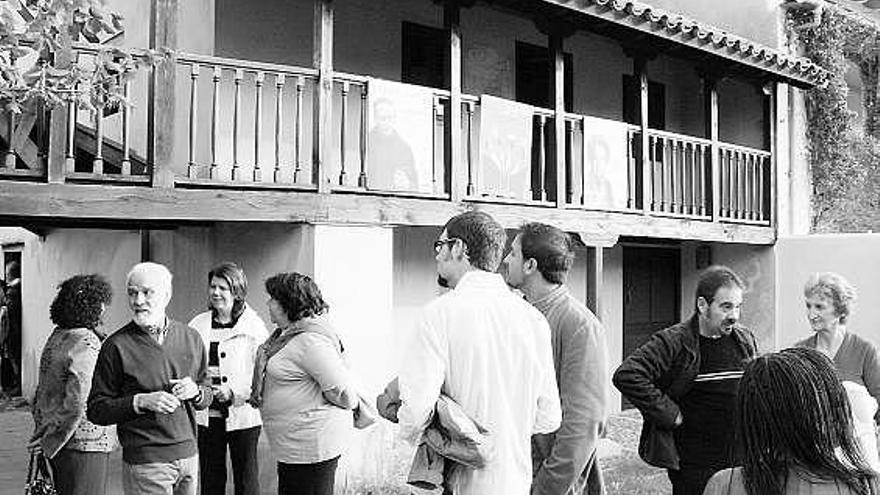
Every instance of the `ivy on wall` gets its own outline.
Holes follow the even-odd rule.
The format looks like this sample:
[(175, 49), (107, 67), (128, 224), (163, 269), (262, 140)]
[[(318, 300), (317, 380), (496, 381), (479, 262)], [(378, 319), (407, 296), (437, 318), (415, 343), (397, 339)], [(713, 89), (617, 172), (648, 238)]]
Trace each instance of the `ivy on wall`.
[[(880, 30), (874, 23), (832, 5), (827, 5), (822, 14), (821, 22), (813, 22), (801, 13), (790, 13), (787, 22), (790, 40), (809, 58), (830, 72), (831, 77), (825, 87), (812, 89), (806, 92), (807, 138), (812, 179), (812, 230), (820, 232), (880, 231), (880, 107), (878, 100), (878, 76), (880, 69)], [(847, 108), (848, 87), (844, 78), (849, 63), (855, 64), (859, 69), (863, 85), (864, 127), (856, 126), (856, 114)]]

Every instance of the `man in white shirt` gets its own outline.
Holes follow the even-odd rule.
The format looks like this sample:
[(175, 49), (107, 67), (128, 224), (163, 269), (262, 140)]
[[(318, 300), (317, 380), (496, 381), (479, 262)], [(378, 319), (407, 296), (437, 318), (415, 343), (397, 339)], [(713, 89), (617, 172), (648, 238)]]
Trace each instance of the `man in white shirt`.
[(554, 432), (561, 423), (561, 411), (554, 369), (549, 326), (540, 312), (509, 290), (503, 278), (495, 272), (501, 260), (505, 239), (504, 229), (487, 213), (472, 211), (451, 218), (434, 245), (439, 283), (453, 289), (429, 303), (423, 310), (404, 352), (399, 377), (401, 404), (398, 413), (401, 437), (416, 444), (429, 421), (441, 391), (460, 404), (469, 417), (488, 430), (495, 443), (494, 456), (483, 470), (457, 466), (446, 483), (455, 495), (527, 495), (531, 484), (530, 438), (532, 434)]

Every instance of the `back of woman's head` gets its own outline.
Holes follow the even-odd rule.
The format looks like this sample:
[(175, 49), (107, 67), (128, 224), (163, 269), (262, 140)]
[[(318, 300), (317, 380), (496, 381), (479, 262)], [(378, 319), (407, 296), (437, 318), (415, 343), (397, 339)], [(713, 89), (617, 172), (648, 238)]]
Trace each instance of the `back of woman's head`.
[(296, 272), (280, 273), (272, 276), (265, 281), (265, 288), (268, 294), (280, 304), (290, 322), (294, 322), (298, 320), (323, 314), (329, 310), (329, 306), (324, 300), (320, 290), (316, 283), (309, 276)]
[(870, 494), (870, 481), (874, 475), (861, 454), (853, 435), (850, 406), (845, 391), (839, 382), (829, 358), (814, 350), (803, 348), (792, 348), (758, 357), (747, 364), (739, 387), (736, 423), (738, 437), (743, 449), (743, 476), (749, 495), (782, 495), (790, 472), (806, 478), (837, 482), (850, 487), (855, 494)]
[(62, 329), (81, 328), (95, 329), (101, 321), (102, 316), (106, 306), (110, 304), (112, 297), (112, 290), (110, 285), (103, 276), (95, 274), (89, 275), (77, 275), (70, 278), (61, 283), (57, 294), (50, 307), (50, 318), (55, 325)]

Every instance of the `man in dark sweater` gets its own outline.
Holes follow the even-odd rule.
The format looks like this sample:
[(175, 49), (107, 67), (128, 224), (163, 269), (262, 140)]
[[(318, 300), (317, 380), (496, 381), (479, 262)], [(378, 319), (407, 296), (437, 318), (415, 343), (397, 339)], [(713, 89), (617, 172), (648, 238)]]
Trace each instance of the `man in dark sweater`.
[(194, 410), (207, 407), (212, 399), (204, 344), (195, 330), (166, 317), (165, 310), (170, 300), (172, 275), (164, 265), (153, 263), (140, 263), (132, 268), (127, 277), (128, 301), (133, 314), (132, 321), (106, 339), (98, 356), (88, 402), (87, 417), (98, 425), (116, 424), (118, 437), (123, 448), (123, 489), (126, 495), (151, 494), (197, 495), (198, 491), (198, 459)]
[(750, 331), (738, 324), (743, 297), (744, 282), (730, 269), (723, 266), (708, 267), (701, 275), (697, 285), (695, 314), (688, 320), (655, 333), (650, 340), (632, 353), (615, 372), (613, 382), (625, 397), (641, 411), (644, 421), (640, 439), (639, 454), (647, 462), (655, 466), (667, 468), (674, 495), (702, 495), (706, 483), (715, 472), (735, 465), (737, 457), (733, 435), (733, 414), (737, 387), (743, 372), (744, 362), (756, 355), (757, 349), (755, 338)]
[(544, 315), (550, 325), (554, 364), (563, 414), (561, 426), (554, 434), (532, 436), (533, 481), (531, 495), (588, 495), (604, 493), (604, 485), (596, 453), (599, 433), (605, 418), (607, 391), (606, 347), (603, 327), (594, 314), (572, 295), (564, 283), (575, 257), (569, 235), (554, 226), (538, 223), (527, 223), (518, 232), (504, 261), (508, 284), (522, 291), (528, 301)]

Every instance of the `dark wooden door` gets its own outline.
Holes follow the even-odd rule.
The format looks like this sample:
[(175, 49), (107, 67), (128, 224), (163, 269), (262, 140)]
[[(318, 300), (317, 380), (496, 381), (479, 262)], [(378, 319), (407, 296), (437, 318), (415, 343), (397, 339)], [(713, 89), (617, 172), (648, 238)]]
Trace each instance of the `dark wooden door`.
[[(676, 247), (624, 247), (623, 282), (624, 325), (623, 354), (624, 358), (646, 341), (654, 332), (677, 323), (680, 319), (680, 250)], [(624, 401), (625, 408), (630, 406)]]

